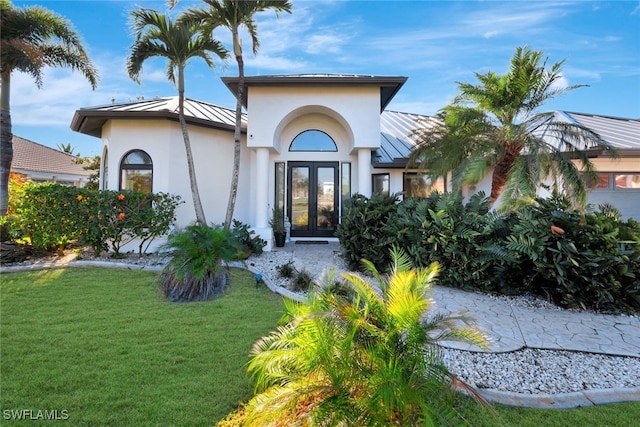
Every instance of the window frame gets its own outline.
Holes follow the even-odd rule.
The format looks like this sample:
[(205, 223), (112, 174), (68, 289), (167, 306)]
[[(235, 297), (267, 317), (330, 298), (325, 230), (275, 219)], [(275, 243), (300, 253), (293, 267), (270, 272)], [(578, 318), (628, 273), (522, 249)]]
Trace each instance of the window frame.
[[(299, 133), (294, 137), (289, 145), (288, 152), (324, 152), (322, 153), (338, 152), (338, 147), (334, 139), (327, 133), (321, 130), (317, 129), (308, 129)], [(295, 145), (297, 139), (302, 135), (307, 134), (313, 132), (323, 134), (333, 145), (333, 149), (314, 149), (294, 148), (294, 143)]]
[[(150, 171), (150, 187), (148, 193), (153, 193), (153, 161), (150, 155), (146, 151), (139, 149), (133, 149), (126, 152), (123, 156), (120, 161), (119, 170), (119, 186), (118, 184), (119, 191), (127, 191), (128, 189), (123, 187), (124, 181), (123, 183), (124, 171)], [(135, 153), (141, 153), (149, 159), (149, 163), (125, 163), (128, 157)], [(137, 190), (140, 191), (147, 192), (144, 190)]]

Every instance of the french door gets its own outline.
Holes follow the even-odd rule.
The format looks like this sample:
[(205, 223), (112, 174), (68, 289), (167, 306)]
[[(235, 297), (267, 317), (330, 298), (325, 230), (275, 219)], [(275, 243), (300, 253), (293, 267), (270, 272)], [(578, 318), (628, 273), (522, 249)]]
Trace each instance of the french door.
[(339, 167), (339, 162), (288, 162), (288, 182), (287, 213), (291, 223), (291, 237), (333, 237), (338, 223)]

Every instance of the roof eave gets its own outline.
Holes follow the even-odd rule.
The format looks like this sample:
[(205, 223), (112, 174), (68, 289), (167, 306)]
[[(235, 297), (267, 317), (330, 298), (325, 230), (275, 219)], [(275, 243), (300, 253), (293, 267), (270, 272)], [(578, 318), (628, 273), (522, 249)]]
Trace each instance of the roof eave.
[[(102, 129), (105, 123), (109, 120), (130, 120), (165, 119), (173, 121), (179, 121), (179, 117), (177, 113), (166, 111), (146, 111), (142, 112), (138, 111), (134, 112), (128, 111), (105, 111), (85, 109), (87, 110), (80, 109), (75, 112), (70, 127), (74, 131), (99, 138), (102, 138)], [(233, 131), (236, 127), (224, 123), (216, 122), (206, 119), (195, 118), (190, 116), (185, 117), (187, 123), (214, 129)], [(242, 133), (246, 134), (246, 127), (243, 126)]]

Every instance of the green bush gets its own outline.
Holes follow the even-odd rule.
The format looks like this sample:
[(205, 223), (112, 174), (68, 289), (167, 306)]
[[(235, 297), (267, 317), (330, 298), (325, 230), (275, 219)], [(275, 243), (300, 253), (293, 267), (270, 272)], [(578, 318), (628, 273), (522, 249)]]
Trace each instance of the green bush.
[(398, 195), (391, 196), (377, 195), (369, 199), (359, 194), (354, 194), (346, 205), (346, 213), (342, 217), (342, 221), (338, 228), (336, 233), (339, 238), (346, 257), (346, 261), (349, 267), (354, 270), (360, 268), (362, 259), (368, 259), (381, 270), (385, 270), (390, 263), (389, 249), (396, 240), (394, 230), (387, 226), (389, 221), (397, 212)]
[(171, 253), (171, 257), (161, 276), (161, 287), (164, 294), (171, 302), (204, 301), (220, 296), (224, 291), (228, 282), (228, 270), (222, 266), (222, 262), (236, 259), (237, 254), (240, 249), (240, 242), (231, 231), (219, 225), (211, 226), (200, 224), (194, 224), (170, 235), (166, 244)]
[[(425, 266), (437, 261), (442, 267), (438, 283), (443, 285), (504, 294), (528, 294), (539, 295), (563, 307), (580, 307), (608, 311), (640, 311), (640, 224), (635, 220), (622, 221), (619, 214), (611, 206), (602, 206), (600, 211), (585, 214), (571, 209), (567, 200), (561, 197), (542, 198), (511, 213), (490, 212), (488, 199), (481, 193), (472, 196), (465, 205), (459, 193), (433, 193), (426, 199), (409, 198), (399, 202), (392, 197), (386, 199), (358, 197), (339, 228), (339, 235), (350, 267), (354, 268), (358, 259), (369, 256), (379, 270), (388, 268), (388, 259), (382, 256), (392, 244), (403, 249), (417, 266)], [(629, 242), (623, 248), (619, 241)]]
[(96, 255), (110, 248), (117, 257), (122, 246), (139, 238), (139, 253), (145, 252), (152, 240), (167, 233), (175, 220), (175, 211), (180, 202), (180, 197), (161, 193), (152, 194), (130, 191), (98, 191), (65, 186), (49, 183), (40, 184), (28, 183), (22, 187), (23, 197), (14, 204), (16, 233), (28, 238), (35, 248), (41, 250), (62, 250), (72, 241), (77, 239), (83, 244), (90, 246)]
[(238, 258), (243, 259), (253, 254), (259, 255), (263, 253), (263, 249), (267, 243), (266, 241), (255, 234), (255, 231), (251, 230), (248, 224), (245, 224), (238, 220), (233, 219), (232, 231), (233, 235), (240, 241), (242, 246)]

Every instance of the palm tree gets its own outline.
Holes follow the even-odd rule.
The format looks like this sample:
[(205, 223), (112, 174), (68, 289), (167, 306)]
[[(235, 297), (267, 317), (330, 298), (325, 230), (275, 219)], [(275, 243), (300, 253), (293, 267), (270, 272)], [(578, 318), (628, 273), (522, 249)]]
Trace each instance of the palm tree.
[(11, 74), (16, 70), (30, 74), (34, 79), (37, 86), (41, 88), (44, 66), (65, 67), (80, 71), (87, 79), (94, 90), (97, 86), (98, 73), (88, 57), (79, 36), (73, 28), (70, 22), (48, 10), (39, 6), (27, 7), (21, 9), (15, 8), (9, 0), (0, 0), (0, 171), (0, 215), (6, 215), (8, 203), (8, 184), (11, 165), (13, 157), (11, 116), (10, 111), (10, 92)]
[[(257, 54), (259, 43), (257, 32), (257, 26), (253, 16), (257, 13), (271, 9), (275, 10), (277, 16), (281, 11), (290, 13), (292, 5), (289, 0), (202, 0), (208, 5), (208, 9), (189, 9), (184, 16), (204, 23), (210, 36), (214, 29), (221, 26), (230, 30), (232, 35), (233, 51), (238, 67), (238, 74), (239, 78), (236, 96), (237, 100), (235, 115), (234, 150), (233, 172), (228, 204), (224, 224), (225, 228), (230, 228), (233, 216), (237, 193), (240, 164), (242, 104), (244, 95), (244, 64), (241, 39), (239, 33), (240, 28), (245, 27), (251, 37), (253, 54)], [(176, 4), (178, 0), (170, 0), (169, 4)]]
[(202, 58), (210, 68), (214, 66), (210, 53), (224, 59), (229, 55), (221, 43), (209, 37), (204, 37), (201, 32), (201, 27), (196, 23), (178, 19), (174, 21), (168, 16), (150, 9), (140, 9), (131, 12), (136, 39), (131, 48), (131, 53), (127, 61), (127, 70), (130, 77), (138, 84), (143, 62), (152, 57), (163, 57), (168, 59), (167, 79), (176, 85), (176, 70), (177, 72), (178, 105), (178, 114), (186, 152), (191, 189), (197, 223), (206, 225), (206, 220), (199, 193), (189, 135), (184, 114), (185, 68), (190, 59), (196, 57)]
[(534, 198), (538, 187), (551, 178), (554, 190), (563, 191), (579, 206), (585, 206), (586, 190), (582, 173), (593, 179), (596, 170), (583, 150), (594, 147), (616, 154), (596, 133), (579, 125), (554, 120), (554, 113), (539, 113), (538, 109), (547, 101), (584, 85), (561, 86), (563, 60), (548, 67), (542, 52), (518, 46), (511, 60), (510, 69), (504, 76), (495, 73), (475, 74), (480, 84), (458, 83), (460, 94), (440, 112), (441, 124), (417, 132), (419, 144), (411, 156), (409, 164), (425, 169), (432, 177), (445, 176), (451, 171), (454, 190), (465, 184), (475, 185), (492, 172), (490, 200), (493, 204), (502, 194), (502, 206), (508, 208), (520, 200)]
[(377, 281), (376, 286), (355, 273), (344, 274), (345, 283), (341, 291), (335, 284), (311, 296), (303, 303), (286, 302), (285, 323), (254, 345), (248, 369), (254, 380), (257, 393), (238, 416), (245, 425), (434, 425), (453, 412), (451, 386), (471, 390), (452, 376), (443, 364), (437, 341), (457, 339), (485, 347), (487, 341), (475, 327), (457, 323), (464, 319), (433, 314), (425, 319), (431, 305), (429, 293), (438, 271), (437, 263), (422, 269), (412, 269), (408, 255), (395, 249), (391, 252), (392, 270), (388, 276), (381, 276), (371, 262), (365, 262), (366, 269)]

